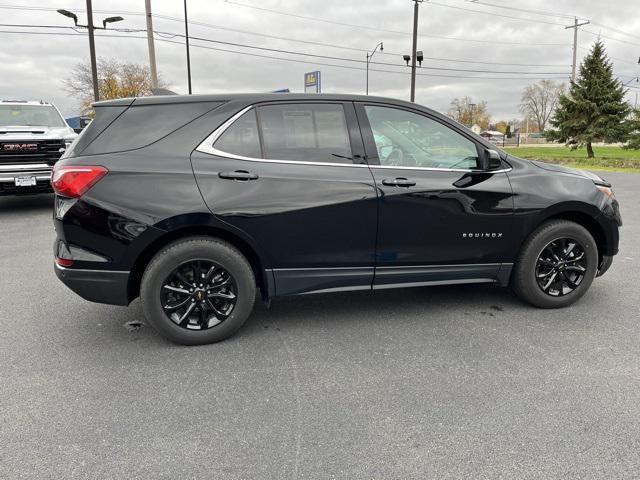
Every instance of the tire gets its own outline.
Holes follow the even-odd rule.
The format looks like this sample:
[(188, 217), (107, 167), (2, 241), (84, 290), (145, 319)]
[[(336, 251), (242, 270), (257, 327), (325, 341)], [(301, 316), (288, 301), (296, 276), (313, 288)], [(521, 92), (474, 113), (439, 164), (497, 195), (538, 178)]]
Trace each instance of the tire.
[[(539, 308), (561, 308), (572, 304), (584, 295), (596, 276), (599, 256), (597, 246), (591, 234), (582, 226), (574, 222), (563, 220), (552, 220), (543, 224), (530, 235), (523, 245), (515, 266), (511, 281), (512, 287), (519, 298)], [(569, 279), (564, 275), (578, 275), (568, 272), (568, 264), (575, 270), (578, 260), (556, 262), (557, 257), (552, 257), (552, 262), (555, 266), (548, 265), (548, 252), (558, 251), (558, 245), (563, 245), (562, 239), (566, 239), (564, 245), (570, 246), (572, 240), (577, 244), (572, 249), (574, 258), (578, 258), (579, 247), (584, 254), (581, 258), (579, 267), (584, 269), (581, 279), (574, 289), (563, 294), (557, 295), (571, 288), (570, 285), (557, 287), (553, 283), (547, 292), (543, 290), (547, 283), (547, 279), (552, 280), (554, 271), (557, 279)], [(546, 250), (550, 245), (552, 250)]]
[[(252, 312), (256, 296), (256, 283), (252, 269), (245, 257), (233, 246), (221, 240), (210, 237), (189, 237), (169, 244), (155, 255), (144, 272), (141, 283), (140, 295), (142, 307), (147, 321), (165, 338), (181, 345), (199, 345), (217, 342), (232, 336), (241, 327)], [(207, 271), (204, 288), (194, 280), (204, 276)], [(185, 305), (180, 309), (164, 310), (171, 305)], [(195, 286), (195, 293), (186, 293), (190, 286)], [(187, 314), (184, 321), (178, 324), (183, 313)], [(235, 302), (229, 310), (228, 316), (221, 315)], [(183, 280), (169, 282), (178, 277)], [(226, 285), (220, 288), (215, 282)], [(208, 271), (213, 272), (209, 281)], [(215, 297), (209, 297), (213, 290)], [(216, 298), (223, 295), (227, 297)]]

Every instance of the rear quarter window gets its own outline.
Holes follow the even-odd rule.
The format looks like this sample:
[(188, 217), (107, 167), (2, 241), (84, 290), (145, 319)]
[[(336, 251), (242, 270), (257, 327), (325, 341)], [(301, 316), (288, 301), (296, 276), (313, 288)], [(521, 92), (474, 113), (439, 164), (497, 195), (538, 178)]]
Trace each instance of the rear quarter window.
[(220, 106), (224, 102), (189, 102), (189, 103), (157, 105), (134, 105), (130, 107), (97, 136), (94, 140), (90, 142), (82, 154), (87, 155), (119, 152), (143, 148), (161, 139), (207, 112)]

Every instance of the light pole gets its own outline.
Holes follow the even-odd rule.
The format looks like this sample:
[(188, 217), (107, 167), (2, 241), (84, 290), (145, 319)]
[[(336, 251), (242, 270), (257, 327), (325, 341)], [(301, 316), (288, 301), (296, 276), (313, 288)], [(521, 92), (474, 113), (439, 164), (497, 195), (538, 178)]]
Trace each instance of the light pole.
[(416, 45), (414, 45), (414, 51), (413, 55), (403, 55), (403, 58), (408, 67), (411, 60), (411, 101), (414, 102), (415, 100), (415, 88), (416, 66), (416, 60), (421, 68), (422, 62), (424, 58), (422, 51), (415, 51)]
[(381, 52), (384, 50), (383, 46), (383, 42), (379, 42), (371, 53), (367, 52), (366, 59), (366, 95), (370, 94), (369, 93), (369, 67), (370, 61), (373, 56), (376, 52), (379, 46)]
[(187, 4), (187, 0), (184, 0), (184, 10), (185, 32), (186, 51), (187, 65), (188, 87), (188, 94), (192, 94), (191, 72), (190, 61), (189, 38), (188, 27)]
[(94, 94), (94, 101), (99, 101), (99, 89), (96, 58), (94, 36), (94, 30), (98, 29), (102, 30), (106, 30), (107, 23), (114, 23), (124, 20), (124, 17), (118, 16), (110, 17), (103, 19), (103, 27), (99, 27), (93, 25), (92, 4), (92, 0), (86, 0), (87, 14), (87, 25), (78, 25), (78, 17), (73, 13), (67, 10), (62, 9), (58, 9), (57, 12), (65, 16), (74, 20), (75, 27), (87, 28), (89, 39), (90, 55), (92, 75), (92, 79)]
[(474, 103), (469, 103), (468, 105), (470, 109), (470, 129), (473, 128), (473, 119), (474, 109), (476, 106), (476, 104)]

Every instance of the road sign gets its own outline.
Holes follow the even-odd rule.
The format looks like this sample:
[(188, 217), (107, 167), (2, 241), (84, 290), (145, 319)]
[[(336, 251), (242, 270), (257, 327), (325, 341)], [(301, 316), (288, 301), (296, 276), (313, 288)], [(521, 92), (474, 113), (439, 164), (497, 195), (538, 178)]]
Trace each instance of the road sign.
[(304, 89), (305, 93), (321, 93), (321, 71), (315, 71), (309, 72), (304, 74)]

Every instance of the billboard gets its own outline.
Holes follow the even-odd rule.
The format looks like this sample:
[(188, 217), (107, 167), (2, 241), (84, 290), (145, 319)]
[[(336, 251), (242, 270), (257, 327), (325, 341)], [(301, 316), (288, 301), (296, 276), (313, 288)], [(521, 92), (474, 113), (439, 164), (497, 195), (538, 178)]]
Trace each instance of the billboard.
[(310, 72), (304, 74), (304, 93), (321, 93), (321, 71), (314, 71)]

